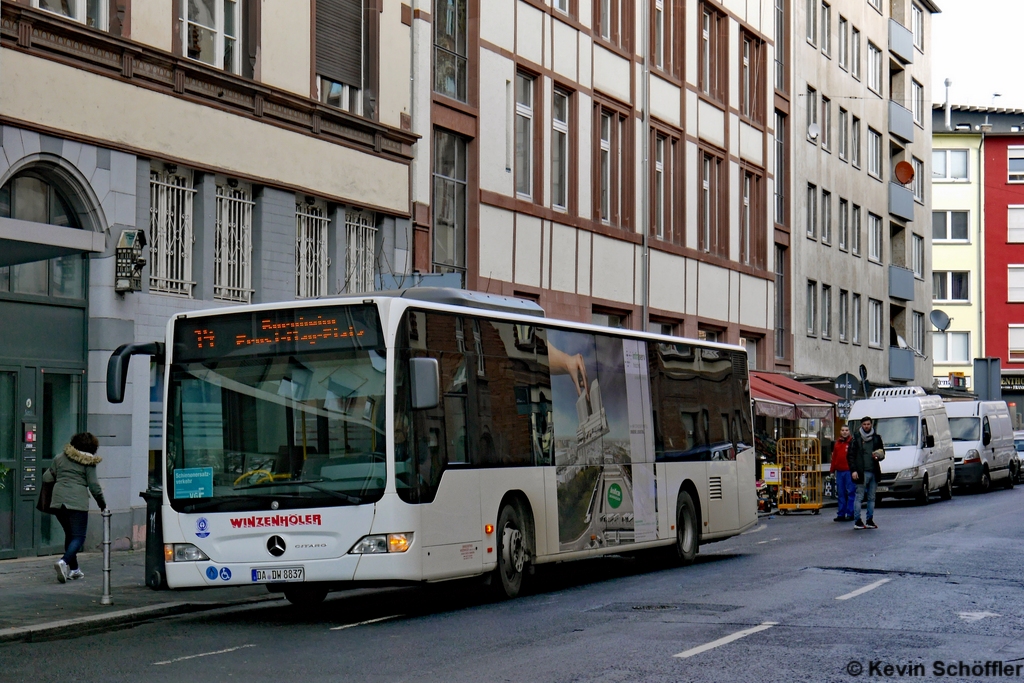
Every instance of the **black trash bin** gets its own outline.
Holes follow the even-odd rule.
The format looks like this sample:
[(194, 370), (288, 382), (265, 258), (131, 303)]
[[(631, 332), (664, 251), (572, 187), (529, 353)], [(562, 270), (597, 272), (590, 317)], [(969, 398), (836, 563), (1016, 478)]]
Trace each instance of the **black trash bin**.
[(163, 496), (160, 488), (151, 488), (139, 494), (146, 502), (147, 510), (146, 521), (145, 582), (151, 589), (160, 590), (167, 588), (165, 569), (164, 549), (161, 508)]

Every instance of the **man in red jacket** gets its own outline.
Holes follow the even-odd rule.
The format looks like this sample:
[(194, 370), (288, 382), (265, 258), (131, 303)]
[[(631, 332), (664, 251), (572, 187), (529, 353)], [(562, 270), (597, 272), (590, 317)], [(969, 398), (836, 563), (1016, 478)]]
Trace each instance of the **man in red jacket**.
[(848, 425), (841, 428), (839, 439), (834, 442), (830, 472), (835, 474), (838, 504), (838, 512), (833, 521), (838, 522), (846, 522), (854, 520), (854, 501), (856, 489), (852, 479), (847, 457), (849, 445), (852, 439)]

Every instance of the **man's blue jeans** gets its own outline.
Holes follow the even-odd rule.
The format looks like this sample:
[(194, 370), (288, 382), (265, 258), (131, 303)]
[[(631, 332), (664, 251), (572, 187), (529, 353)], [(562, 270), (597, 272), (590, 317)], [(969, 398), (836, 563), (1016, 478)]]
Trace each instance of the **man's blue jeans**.
[(854, 503), (854, 514), (857, 519), (861, 519), (861, 507), (866, 495), (867, 499), (867, 520), (873, 519), (873, 515), (875, 504), (875, 496), (877, 484), (874, 473), (869, 471), (865, 471), (863, 477), (863, 482), (857, 481), (855, 500)]

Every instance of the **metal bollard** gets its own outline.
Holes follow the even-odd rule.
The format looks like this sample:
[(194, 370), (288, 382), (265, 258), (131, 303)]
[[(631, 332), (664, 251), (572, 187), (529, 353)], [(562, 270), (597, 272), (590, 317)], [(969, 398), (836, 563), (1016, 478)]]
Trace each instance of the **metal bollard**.
[(101, 515), (103, 522), (103, 592), (100, 602), (101, 605), (113, 605), (110, 586), (110, 561), (111, 539), (110, 526), (112, 513), (108, 510), (102, 510)]

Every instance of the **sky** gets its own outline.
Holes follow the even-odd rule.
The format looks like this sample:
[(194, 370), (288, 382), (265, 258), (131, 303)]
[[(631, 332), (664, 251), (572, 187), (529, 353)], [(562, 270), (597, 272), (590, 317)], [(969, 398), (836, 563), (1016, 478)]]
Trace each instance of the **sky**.
[[(934, 103), (943, 103), (945, 99), (944, 79), (951, 78), (950, 99), (953, 104), (1015, 108), (1024, 109), (1024, 80), (1016, 67), (1020, 58), (1020, 28), (1024, 23), (1024, 0), (935, 0), (942, 13), (933, 16), (931, 53), (932, 59), (932, 99)], [(1002, 95), (993, 100), (994, 92)]]

